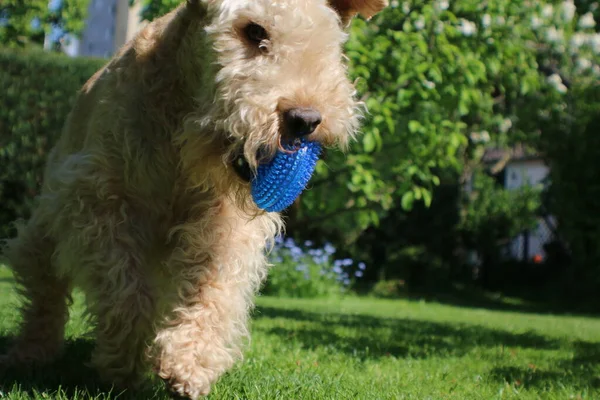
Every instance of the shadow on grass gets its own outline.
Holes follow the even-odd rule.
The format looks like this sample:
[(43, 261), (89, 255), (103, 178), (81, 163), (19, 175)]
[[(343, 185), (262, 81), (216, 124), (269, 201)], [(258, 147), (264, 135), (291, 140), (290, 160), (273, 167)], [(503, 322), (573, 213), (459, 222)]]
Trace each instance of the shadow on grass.
[[(313, 322), (307, 327), (278, 327), (270, 329), (267, 333), (283, 336), (287, 339), (296, 340), (305, 348), (329, 347), (333, 350), (358, 355), (364, 358), (375, 358), (385, 356), (420, 358), (435, 356), (462, 356), (475, 347), (514, 347), (544, 349), (555, 349), (560, 347), (560, 341), (550, 339), (533, 332), (513, 333), (465, 324), (440, 323), (420, 320), (376, 317), (365, 315), (334, 314), (330, 313), (325, 314), (309, 312), (295, 309), (281, 309), (269, 307), (257, 307), (256, 318), (282, 318), (298, 321)], [(342, 336), (336, 333), (337, 328), (343, 328), (348, 335)]]
[(600, 311), (595, 301), (573, 301), (569, 295), (557, 289), (553, 290), (534, 288), (514, 288), (510, 290), (500, 290), (494, 291), (486, 290), (474, 285), (454, 284), (432, 291), (425, 291), (412, 293), (406, 297), (413, 301), (423, 300), (465, 308), (481, 308), (491, 310), (528, 313), (562, 315), (595, 316), (600, 315)]
[[(41, 366), (12, 368), (5, 371), (0, 371), (0, 390), (9, 394), (14, 388), (19, 393), (27, 393), (33, 398), (54, 398), (59, 394), (66, 398), (121, 399), (144, 399), (167, 398), (166, 392), (148, 389), (136, 392), (128, 391), (120, 391), (101, 383), (95, 371), (86, 365), (89, 360), (93, 346), (93, 342), (83, 339), (67, 340), (63, 355), (55, 361), (49, 364)], [(0, 354), (6, 353), (12, 338), (0, 337)]]
[(531, 364), (526, 367), (498, 367), (491, 370), (488, 377), (490, 379), (516, 386), (517, 387), (534, 388), (538, 390), (547, 391), (554, 389), (566, 383), (581, 390), (600, 388), (600, 344), (584, 342), (579, 341), (574, 343), (575, 351), (575, 356), (571, 359), (564, 360), (558, 363), (555, 368), (549, 369), (540, 369), (536, 366)]
[[(554, 350), (566, 346), (562, 341), (545, 337), (533, 332), (514, 333), (466, 324), (440, 323), (419, 320), (377, 317), (373, 316), (309, 312), (296, 309), (282, 309), (270, 307), (258, 307), (254, 318), (281, 318), (293, 321), (302, 321), (307, 322), (299, 327), (297, 323), (283, 324), (274, 328), (266, 329), (266, 333), (279, 336), (288, 341), (296, 341), (305, 349), (325, 349), (333, 353), (339, 352), (351, 355), (363, 360), (393, 356), (398, 358), (459, 357), (478, 347), (498, 348), (500, 352), (514, 348), (530, 348), (540, 350)], [(567, 346), (573, 346), (576, 355), (572, 358), (559, 361), (553, 370), (540, 370), (534, 365), (519, 367), (498, 367), (491, 370), (488, 376), (491, 380), (504, 381), (516, 385), (525, 385), (542, 389), (549, 389), (566, 383), (580, 389), (600, 388), (600, 343), (578, 341)]]

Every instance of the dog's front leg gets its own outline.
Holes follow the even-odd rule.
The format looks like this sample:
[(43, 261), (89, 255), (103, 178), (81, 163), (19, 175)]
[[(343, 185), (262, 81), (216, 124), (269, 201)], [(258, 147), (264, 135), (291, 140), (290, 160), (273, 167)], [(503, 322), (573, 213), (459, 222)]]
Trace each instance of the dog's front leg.
[[(150, 284), (149, 252), (147, 241), (139, 231), (146, 231), (133, 213), (129, 213), (127, 217), (128, 224), (123, 223), (121, 218), (109, 213), (95, 214), (85, 209), (78, 217), (83, 221), (90, 221), (81, 229), (73, 229), (64, 241), (59, 243), (58, 250), (59, 259), (65, 259), (64, 265), (72, 258), (77, 261), (77, 270), (73, 271), (85, 291), (89, 312), (94, 316), (96, 341), (90, 364), (96, 368), (104, 381), (115, 384), (118, 388), (135, 387), (140, 383), (147, 365), (146, 353), (148, 340), (152, 338), (153, 322), (155, 315), (155, 295)], [(124, 213), (130, 209), (124, 206), (120, 208)]]
[(266, 264), (264, 254), (264, 231), (256, 223), (227, 218), (225, 224), (215, 224), (208, 235), (190, 230), (179, 235), (178, 243), (169, 263), (169, 270), (177, 272), (179, 303), (174, 307), (163, 328), (157, 333), (153, 351), (157, 372), (177, 394), (194, 399), (209, 393), (212, 384), (241, 357), (240, 343), (243, 338), (248, 336), (247, 321), (253, 297), (266, 273)]

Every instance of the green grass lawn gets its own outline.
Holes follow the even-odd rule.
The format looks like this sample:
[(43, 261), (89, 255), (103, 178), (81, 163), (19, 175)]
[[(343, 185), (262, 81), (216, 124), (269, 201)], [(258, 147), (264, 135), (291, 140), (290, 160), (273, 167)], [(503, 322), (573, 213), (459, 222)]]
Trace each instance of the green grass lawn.
[[(363, 298), (349, 298), (338, 300), (303, 300), (260, 298), (252, 325), (253, 339), (244, 361), (214, 386), (210, 399), (520, 399), (600, 399), (600, 319), (582, 317), (494, 311), (421, 302), (376, 300)], [(164, 399), (169, 398), (158, 381), (147, 391), (130, 394), (111, 393), (96, 384), (94, 372), (83, 366), (94, 344), (86, 335), (88, 328), (81, 318), (82, 308), (78, 297), (68, 328), (68, 341), (64, 357), (51, 366), (29, 371), (11, 371), (0, 380), (0, 399), (107, 399), (111, 398)], [(14, 306), (16, 300), (9, 273), (0, 266), (0, 352), (6, 348), (18, 322)]]

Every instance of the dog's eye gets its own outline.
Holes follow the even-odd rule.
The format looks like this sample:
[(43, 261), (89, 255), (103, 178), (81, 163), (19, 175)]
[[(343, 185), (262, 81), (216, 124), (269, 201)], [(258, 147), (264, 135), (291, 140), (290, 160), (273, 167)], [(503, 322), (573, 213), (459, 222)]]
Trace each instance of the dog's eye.
[(265, 40), (269, 39), (269, 36), (266, 30), (261, 26), (255, 23), (251, 22), (244, 28), (244, 33), (249, 41), (258, 46)]

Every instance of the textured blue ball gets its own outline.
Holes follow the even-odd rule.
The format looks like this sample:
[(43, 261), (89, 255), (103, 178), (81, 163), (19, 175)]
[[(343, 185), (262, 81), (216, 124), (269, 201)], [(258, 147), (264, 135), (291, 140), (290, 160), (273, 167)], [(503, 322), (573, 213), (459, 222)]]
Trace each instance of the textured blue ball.
[(256, 175), (251, 184), (252, 197), (259, 208), (269, 212), (279, 212), (291, 205), (305, 188), (313, 173), (320, 154), (321, 148), (320, 143), (302, 139), (298, 149), (290, 153), (279, 151), (270, 162), (259, 165)]

